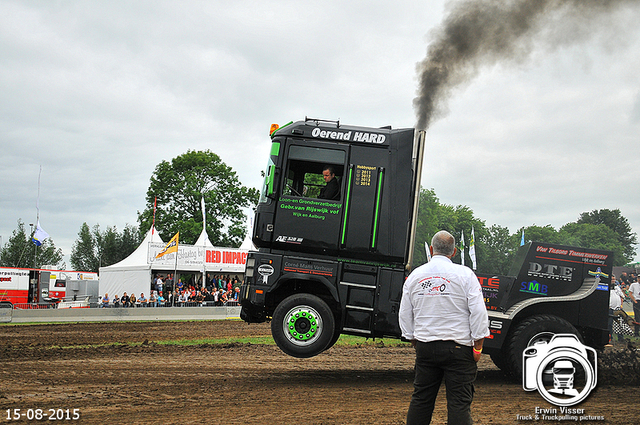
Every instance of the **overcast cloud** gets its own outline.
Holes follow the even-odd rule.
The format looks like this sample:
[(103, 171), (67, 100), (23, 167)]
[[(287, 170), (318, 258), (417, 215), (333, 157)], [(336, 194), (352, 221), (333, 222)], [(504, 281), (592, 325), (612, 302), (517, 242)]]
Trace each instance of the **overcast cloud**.
[[(66, 263), (82, 223), (103, 227), (136, 224), (155, 165), (191, 150), (212, 150), (233, 168), (245, 186), (259, 187), (270, 146), (269, 125), (312, 117), (338, 120), (352, 125), (410, 127), (417, 123), (413, 103), (417, 88), (416, 64), (424, 59), (431, 31), (444, 19), (447, 2), (439, 1), (300, 2), (296, 1), (148, 1), (0, 1), (0, 138), (2, 165), (0, 172), (0, 236), (5, 244), (21, 218), (26, 224), (35, 223), (39, 171), (42, 166), (39, 203), (41, 225), (64, 252)], [(428, 131), (422, 186), (434, 189), (443, 204), (468, 205), (479, 219), (516, 230), (524, 226), (549, 224), (556, 228), (578, 219), (580, 212), (617, 207), (640, 235), (639, 185), (640, 165), (640, 46), (639, 7), (628, 8), (570, 28), (571, 37), (557, 44), (535, 39), (529, 59), (481, 68), (477, 77), (451, 92), (446, 113), (433, 122)], [(553, 33), (567, 24), (558, 22), (546, 30)]]

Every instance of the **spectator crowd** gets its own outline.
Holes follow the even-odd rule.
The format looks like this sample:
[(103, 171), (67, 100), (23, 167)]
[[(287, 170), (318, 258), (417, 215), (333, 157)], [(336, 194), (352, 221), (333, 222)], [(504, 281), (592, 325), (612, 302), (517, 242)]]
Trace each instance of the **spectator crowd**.
[(138, 296), (124, 292), (122, 296), (105, 294), (100, 299), (99, 306), (103, 308), (115, 307), (130, 308), (138, 307), (193, 306), (233, 306), (238, 305), (241, 281), (236, 277), (216, 275), (209, 279), (204, 286), (183, 283), (182, 278), (175, 282), (171, 273), (165, 276), (156, 275), (151, 285), (150, 295), (148, 299), (143, 292)]

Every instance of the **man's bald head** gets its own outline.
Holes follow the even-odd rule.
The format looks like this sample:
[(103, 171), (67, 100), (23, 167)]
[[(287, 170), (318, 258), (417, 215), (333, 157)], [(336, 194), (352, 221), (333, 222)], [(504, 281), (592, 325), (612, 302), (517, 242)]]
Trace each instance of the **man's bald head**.
[(455, 251), (455, 239), (448, 231), (441, 230), (434, 235), (432, 239), (431, 245), (433, 249), (433, 255), (443, 255), (449, 257), (453, 256)]

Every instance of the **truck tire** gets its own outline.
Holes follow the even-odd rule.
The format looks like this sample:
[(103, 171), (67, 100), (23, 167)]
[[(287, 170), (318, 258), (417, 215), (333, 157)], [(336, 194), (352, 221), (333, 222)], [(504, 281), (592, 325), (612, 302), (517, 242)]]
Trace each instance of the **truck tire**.
[(272, 336), (280, 349), (287, 354), (299, 358), (308, 358), (319, 354), (326, 349), (334, 336), (335, 322), (334, 315), (327, 303), (315, 295), (307, 294), (294, 294), (283, 300), (276, 308), (273, 315), (271, 324)]
[(522, 375), (523, 351), (530, 345), (538, 341), (549, 341), (554, 334), (563, 333), (575, 334), (582, 343), (582, 339), (579, 333), (573, 325), (564, 319), (551, 315), (536, 315), (525, 319), (516, 326), (513, 332), (507, 341), (506, 352), (507, 356), (506, 361), (507, 370), (504, 371), (516, 380), (522, 380)]
[(340, 320), (337, 319), (339, 318), (334, 318), (335, 322), (335, 326), (333, 335), (331, 340), (325, 349), (325, 351), (333, 347), (339, 338), (341, 334)]
[(502, 371), (506, 373), (507, 373), (508, 370), (506, 358), (506, 357), (501, 350), (499, 353), (495, 353), (490, 355), (491, 360), (492, 360), (496, 367), (497, 367)]

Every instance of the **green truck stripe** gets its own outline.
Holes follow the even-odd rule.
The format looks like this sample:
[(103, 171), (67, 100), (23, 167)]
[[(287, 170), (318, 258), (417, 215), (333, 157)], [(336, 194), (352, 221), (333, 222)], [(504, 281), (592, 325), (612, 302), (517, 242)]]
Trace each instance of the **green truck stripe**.
[(341, 245), (345, 245), (346, 232), (348, 213), (349, 206), (350, 202), (350, 196), (352, 179), (353, 167), (351, 166), (349, 170), (349, 173), (347, 187), (347, 192), (345, 201), (345, 205), (343, 221), (343, 227), (342, 232)]
[(376, 244), (377, 237), (378, 223), (378, 218), (379, 214), (381, 197), (382, 183), (382, 176), (383, 174), (382, 170), (379, 170), (378, 181), (378, 187), (376, 199), (376, 205), (374, 217), (374, 223), (372, 239), (371, 248), (375, 248)]

